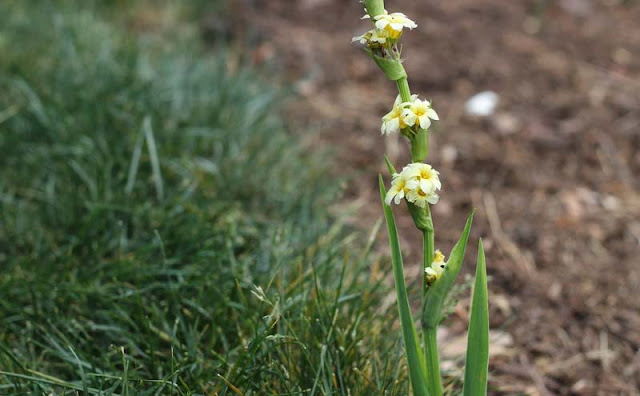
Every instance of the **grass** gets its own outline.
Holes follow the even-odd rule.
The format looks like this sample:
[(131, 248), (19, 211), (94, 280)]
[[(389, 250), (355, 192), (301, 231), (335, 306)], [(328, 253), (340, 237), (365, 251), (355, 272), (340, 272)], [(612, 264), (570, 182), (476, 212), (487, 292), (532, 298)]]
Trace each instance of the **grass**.
[[(113, 7), (95, 1), (24, 2), (16, 0), (0, 2), (0, 290), (0, 394), (125, 395), (304, 395), (407, 394), (407, 379), (398, 338), (387, 333), (395, 311), (377, 312), (388, 286), (361, 238), (350, 234), (325, 209), (338, 197), (337, 182), (328, 176), (325, 155), (303, 152), (277, 115), (280, 92), (262, 81), (251, 68), (230, 69), (225, 48), (205, 51), (194, 26), (179, 20), (161, 33), (137, 33), (117, 18), (123, 4)], [(180, 19), (179, 8), (165, 6), (168, 14)]]

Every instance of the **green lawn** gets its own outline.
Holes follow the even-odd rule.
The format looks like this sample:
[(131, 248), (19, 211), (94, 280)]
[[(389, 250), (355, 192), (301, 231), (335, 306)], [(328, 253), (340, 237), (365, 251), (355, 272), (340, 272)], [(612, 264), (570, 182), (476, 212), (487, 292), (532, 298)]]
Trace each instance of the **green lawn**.
[(396, 311), (379, 312), (380, 300), (388, 290), (383, 274), (371, 275), (377, 258), (369, 256), (364, 236), (351, 236), (325, 208), (339, 197), (338, 182), (327, 175), (326, 154), (303, 152), (278, 115), (278, 103), (283, 93), (265, 83), (252, 69), (229, 70), (224, 48), (204, 50), (197, 28), (173, 2), (169, 12), (176, 22), (160, 31), (137, 31), (117, 15), (127, 9), (121, 1), (116, 8), (90, 1), (0, 1), (0, 395), (90, 394), (99, 395), (405, 395), (408, 389), (398, 333), (389, 331)]

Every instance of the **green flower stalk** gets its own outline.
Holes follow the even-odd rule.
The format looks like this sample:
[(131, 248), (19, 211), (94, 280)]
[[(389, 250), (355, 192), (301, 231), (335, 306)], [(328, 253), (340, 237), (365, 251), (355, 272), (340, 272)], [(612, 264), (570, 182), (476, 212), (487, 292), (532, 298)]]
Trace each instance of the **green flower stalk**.
[(364, 0), (363, 2), (365, 6), (365, 9), (368, 14), (370, 18), (374, 18), (376, 16), (384, 13), (385, 12), (384, 5), (384, 1), (382, 0)]
[[(391, 187), (387, 190), (380, 175), (380, 190), (388, 231), (396, 292), (410, 379), (414, 396), (436, 396), (443, 395), (436, 335), (438, 326), (441, 321), (443, 304), (461, 268), (469, 235), (473, 213), (469, 217), (461, 237), (451, 252), (449, 260), (445, 262), (445, 256), (434, 248), (435, 232), (430, 206), (437, 203), (442, 186), (438, 172), (430, 165), (423, 162), (428, 158), (429, 144), (429, 127), (440, 118), (429, 102), (410, 92), (407, 73), (402, 63), (401, 52), (398, 42), (405, 31), (417, 28), (417, 24), (402, 13), (389, 13), (384, 9), (384, 0), (363, 0), (366, 14), (363, 19), (370, 19), (374, 28), (352, 39), (359, 42), (387, 78), (395, 82), (398, 89), (398, 95), (388, 113), (382, 117), (381, 134), (401, 133), (407, 140), (411, 149), (411, 162), (398, 173), (385, 156), (385, 160), (392, 176)], [(476, 396), (486, 394), (488, 358), (488, 304), (484, 252), (480, 243), (475, 285), (472, 300), (472, 312), (469, 328), (469, 343), (463, 394)], [(422, 309), (421, 313), (422, 339), (418, 335), (408, 301), (408, 294), (404, 278), (403, 261), (391, 205), (405, 202), (417, 229), (423, 234)]]

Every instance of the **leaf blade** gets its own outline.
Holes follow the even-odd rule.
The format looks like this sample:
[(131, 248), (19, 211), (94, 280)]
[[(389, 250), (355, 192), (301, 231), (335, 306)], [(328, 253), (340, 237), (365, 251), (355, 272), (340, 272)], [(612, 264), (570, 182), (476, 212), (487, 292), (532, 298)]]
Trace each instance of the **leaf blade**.
[(393, 175), (397, 173), (396, 169), (395, 168), (390, 161), (386, 155), (384, 155), (385, 165), (386, 163), (387, 168), (391, 175)]
[(417, 333), (411, 313), (403, 270), (403, 263), (395, 221), (390, 207), (385, 204), (386, 189), (381, 175), (379, 175), (380, 194), (387, 226), (391, 255), (398, 307), (402, 327), (403, 337), (413, 391), (415, 396), (429, 396), (426, 380), (424, 362)]
[(423, 322), (424, 328), (436, 328), (441, 320), (442, 314), (442, 307), (446, 297), (453, 285), (461, 268), (465, 253), (469, 234), (475, 212), (475, 209), (468, 217), (462, 235), (452, 250), (442, 275), (439, 280), (429, 287), (425, 297)]
[(486, 264), (482, 240), (479, 240), (476, 274), (471, 307), (471, 314), (468, 333), (468, 339), (465, 369), (465, 378), (464, 382), (463, 395), (468, 396), (486, 395), (487, 391), (488, 364), (489, 358), (489, 326), (488, 293), (487, 283)]

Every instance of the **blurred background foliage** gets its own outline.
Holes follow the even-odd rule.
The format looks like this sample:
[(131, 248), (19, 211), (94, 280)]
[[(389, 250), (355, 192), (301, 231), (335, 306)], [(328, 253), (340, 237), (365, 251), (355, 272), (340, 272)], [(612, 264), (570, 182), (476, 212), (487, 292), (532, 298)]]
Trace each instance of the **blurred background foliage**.
[(327, 153), (305, 152), (280, 119), (279, 108), (283, 92), (258, 77), (259, 72), (233, 63), (224, 41), (206, 48), (195, 20), (203, 12), (224, 16), (225, 3), (219, 2), (72, 1), (0, 2), (0, 309), (0, 394), (166, 394), (248, 395), (285, 394), (407, 394), (397, 337), (389, 337), (387, 325), (394, 312), (376, 311), (386, 288), (384, 271), (360, 271), (373, 265), (364, 239), (350, 233), (329, 216), (327, 207), (338, 195), (338, 182), (327, 175)]

